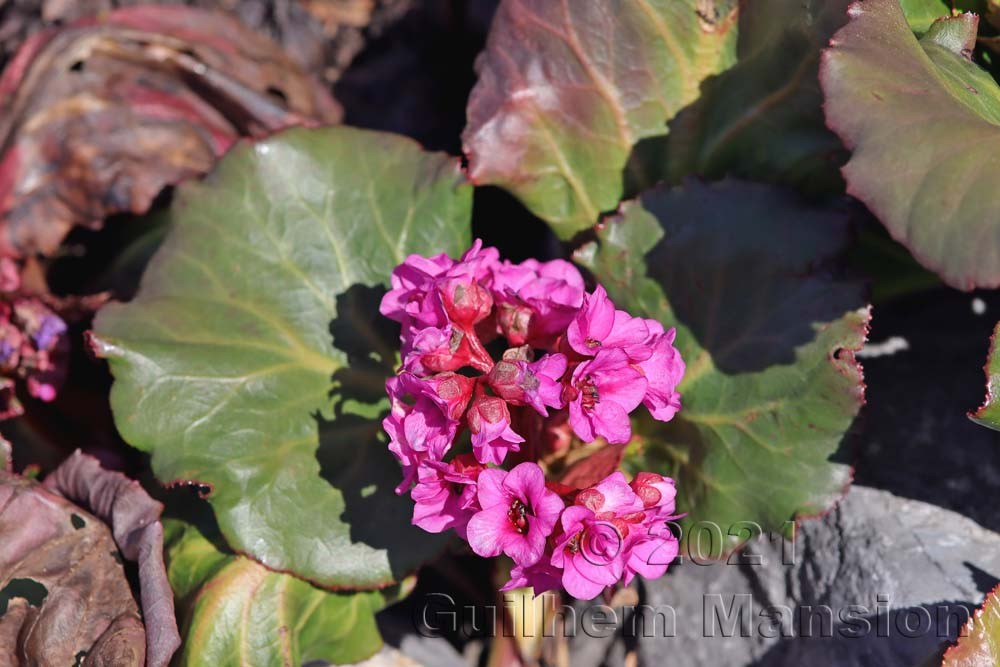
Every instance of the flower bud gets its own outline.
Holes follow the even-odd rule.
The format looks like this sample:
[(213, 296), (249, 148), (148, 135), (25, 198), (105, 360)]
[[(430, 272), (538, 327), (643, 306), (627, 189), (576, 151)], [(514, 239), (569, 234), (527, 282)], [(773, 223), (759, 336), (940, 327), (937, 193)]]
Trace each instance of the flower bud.
[(441, 298), (446, 313), (452, 322), (462, 328), (470, 329), (478, 322), (488, 317), (493, 307), (493, 299), (490, 292), (473, 280), (453, 279), (444, 282), (440, 289)]

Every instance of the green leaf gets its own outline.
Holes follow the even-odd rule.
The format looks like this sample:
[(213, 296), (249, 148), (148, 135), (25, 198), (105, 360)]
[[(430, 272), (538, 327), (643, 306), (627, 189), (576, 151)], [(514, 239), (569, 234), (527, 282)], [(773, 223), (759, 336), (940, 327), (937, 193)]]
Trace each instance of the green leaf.
[(294, 573), (325, 588), (374, 589), (397, 581), (441, 548), (442, 540), (410, 525), (411, 503), (392, 493), (401, 471), (384, 444), (379, 417), (386, 404), (383, 383), (395, 366), (399, 332), (386, 331), (377, 307), (392, 269), (409, 253), (460, 253), (469, 243), (470, 191), (454, 158), (424, 152), (409, 139), (337, 126), (319, 130), (294, 129), (253, 145), (240, 145), (226, 156), (206, 182), (186, 184), (178, 191), (165, 241), (148, 266), (135, 300), (103, 308), (95, 322), (94, 348), (109, 360), (115, 381), (111, 397), (117, 427), (130, 444), (151, 453), (154, 472), (165, 483), (193, 481), (211, 487), (209, 499), (229, 546), (271, 568)]
[(1000, 430), (1000, 356), (997, 352), (997, 345), (1000, 340), (1000, 323), (998, 323), (990, 340), (990, 348), (988, 358), (984, 368), (987, 384), (987, 390), (983, 405), (975, 411), (970, 413), (969, 417), (977, 423), (993, 429)]
[(900, 5), (911, 28), (915, 33), (924, 34), (937, 19), (951, 15), (951, 9), (948, 3), (943, 0), (899, 0)]
[(665, 424), (642, 418), (635, 424), (640, 440), (626, 458), (630, 467), (669, 474), (678, 481), (678, 510), (688, 512), (687, 526), (710, 520), (721, 527), (730, 546), (740, 537), (739, 522), (755, 521), (766, 530), (780, 528), (793, 517), (823, 512), (841, 493), (850, 479), (849, 466), (830, 460), (863, 402), (862, 374), (853, 354), (865, 341), (869, 314), (860, 285), (831, 278), (831, 260), (843, 250), (848, 233), (841, 214), (808, 207), (792, 193), (769, 186), (726, 181), (706, 186), (692, 181), (681, 188), (654, 191), (623, 207), (622, 213), (598, 230), (598, 241), (579, 250), (577, 257), (607, 289), (618, 306), (677, 328), (676, 344), (688, 366), (680, 389), (684, 408), (673, 421)]
[(792, 185), (809, 192), (822, 193), (841, 191), (844, 184), (839, 174), (843, 150), (840, 140), (826, 128), (822, 110), (822, 95), (818, 79), (820, 52), (834, 32), (846, 22), (847, 0), (759, 0), (741, 14), (738, 45), (739, 61), (730, 69), (705, 81), (700, 98), (673, 119), (666, 142), (665, 179), (676, 184), (685, 176), (695, 174), (713, 179), (731, 175)]
[(922, 264), (938, 273), (947, 284), (964, 289), (1000, 286), (1000, 254), (995, 251), (1000, 229), (1000, 201), (994, 196), (1000, 184), (993, 162), (1000, 146), (1000, 89), (990, 75), (968, 59), (976, 37), (977, 17), (969, 14), (935, 23), (919, 41), (913, 35), (897, 0), (870, 0), (852, 5), (850, 23), (836, 34), (824, 56), (821, 77), (826, 99), (827, 121), (854, 152), (843, 172), (849, 192), (864, 202), (885, 225), (894, 238), (904, 244)]
[(377, 652), (383, 643), (373, 615), (389, 601), (383, 592), (332, 593), (315, 587), (291, 575), (271, 571), (251, 559), (224, 552), (192, 525), (173, 519), (165, 522), (168, 574), (176, 595), (183, 601), (184, 646), (176, 661), (181, 667), (263, 665), (300, 665), (307, 661), (322, 660), (338, 664), (359, 662)]
[(504, 0), (496, 12), (485, 51), (477, 64), (479, 80), (470, 97), (463, 141), (472, 181), (507, 188), (565, 239), (595, 223), (601, 213), (615, 208), (623, 194), (623, 171), (633, 147), (641, 140), (666, 134), (666, 121), (698, 96), (700, 81), (732, 64), (735, 57), (737, 0), (637, 0), (633, 2), (553, 2), (546, 0)]
[(943, 658), (942, 667), (993, 667), (1000, 663), (1000, 585), (988, 593), (981, 607), (975, 612), (961, 632), (956, 645), (949, 647)]

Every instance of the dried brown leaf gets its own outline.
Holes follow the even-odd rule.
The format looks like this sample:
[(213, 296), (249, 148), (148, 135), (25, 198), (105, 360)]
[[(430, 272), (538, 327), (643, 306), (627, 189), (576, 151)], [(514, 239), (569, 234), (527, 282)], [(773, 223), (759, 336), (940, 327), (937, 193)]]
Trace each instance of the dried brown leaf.
[(164, 667), (181, 643), (176, 624), (172, 592), (167, 576), (163, 556), (163, 527), (159, 520), (163, 505), (151, 498), (137, 482), (120, 473), (104, 470), (96, 459), (78, 450), (45, 480), (45, 487), (87, 508), (111, 527), (115, 541), (125, 558), (138, 563), (141, 603), (145, 625), (147, 667)]
[(142, 667), (145, 656), (145, 639), (138, 607), (132, 595), (110, 531), (94, 516), (47, 490), (36, 482), (0, 471), (0, 589), (0, 662), (5, 665), (80, 665), (113, 665)]
[(52, 254), (73, 225), (100, 226), (107, 215), (120, 212), (143, 213), (164, 186), (207, 171), (222, 152), (241, 136), (261, 137), (288, 125), (336, 122), (341, 110), (324, 88), (304, 74), (275, 43), (224, 15), (185, 7), (146, 6), (116, 10), (98, 18), (84, 19), (64, 29), (46, 31), (33, 36), (21, 48), (0, 79), (0, 149), (0, 253), (8, 255)]

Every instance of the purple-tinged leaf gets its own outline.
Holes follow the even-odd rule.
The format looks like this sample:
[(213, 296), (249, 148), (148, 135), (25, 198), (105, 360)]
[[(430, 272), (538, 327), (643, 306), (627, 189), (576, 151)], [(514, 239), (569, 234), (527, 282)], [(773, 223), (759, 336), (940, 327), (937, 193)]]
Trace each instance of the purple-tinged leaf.
[(586, 0), (504, 0), (496, 13), (485, 50), (477, 64), (479, 80), (470, 97), (463, 142), (473, 183), (505, 186), (565, 239), (595, 223), (601, 213), (615, 208), (623, 194), (623, 171), (633, 148), (641, 139), (666, 134), (666, 122), (697, 96), (703, 79), (724, 69), (734, 61), (738, 7), (736, 0)]
[(970, 14), (939, 20), (919, 40), (914, 36), (897, 0), (869, 0), (850, 6), (850, 22), (834, 36), (824, 54), (820, 76), (824, 91), (827, 122), (854, 153), (843, 171), (850, 193), (865, 203), (885, 225), (894, 238), (904, 244), (923, 265), (937, 272), (947, 284), (963, 289), (1000, 286), (1000, 200), (994, 195), (1000, 185), (993, 163), (1000, 148), (1000, 86), (969, 58), (976, 38), (977, 16)]

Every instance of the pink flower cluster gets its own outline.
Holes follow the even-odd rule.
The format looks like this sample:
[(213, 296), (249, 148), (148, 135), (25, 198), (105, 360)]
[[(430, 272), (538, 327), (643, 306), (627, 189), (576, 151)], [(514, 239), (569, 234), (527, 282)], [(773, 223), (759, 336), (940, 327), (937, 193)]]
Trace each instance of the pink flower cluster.
[(16, 396), (16, 380), (23, 380), (30, 395), (44, 401), (52, 401), (65, 377), (69, 343), (65, 335), (67, 327), (63, 320), (36, 297), (22, 294), (19, 268), (9, 258), (0, 258), (0, 420), (16, 417), (23, 413), (23, 408)]
[(461, 258), (409, 256), (392, 274), (392, 289), (382, 298), (381, 313), (402, 324), (402, 370), (386, 383), (392, 405), (383, 425), (404, 474), (396, 493), (410, 492), (414, 505), (413, 523), (433, 533), (454, 529), (479, 556), (490, 557), (504, 553), (515, 562), (511, 580), (504, 589), (532, 585), (537, 593), (561, 586), (576, 597), (590, 599), (616, 582), (662, 575), (676, 553), (676, 540), (665, 525), (674, 512), (674, 481), (652, 473), (640, 473), (630, 482), (618, 471), (587, 488), (572, 488), (547, 478), (540, 461), (570, 444), (569, 430), (584, 444), (600, 438), (617, 445), (631, 440), (630, 414), (642, 403), (655, 419), (668, 422), (681, 407), (677, 385), (686, 366), (673, 345), (675, 332), (616, 308), (601, 285), (588, 294), (579, 271), (566, 261), (511, 263), (477, 241)]

